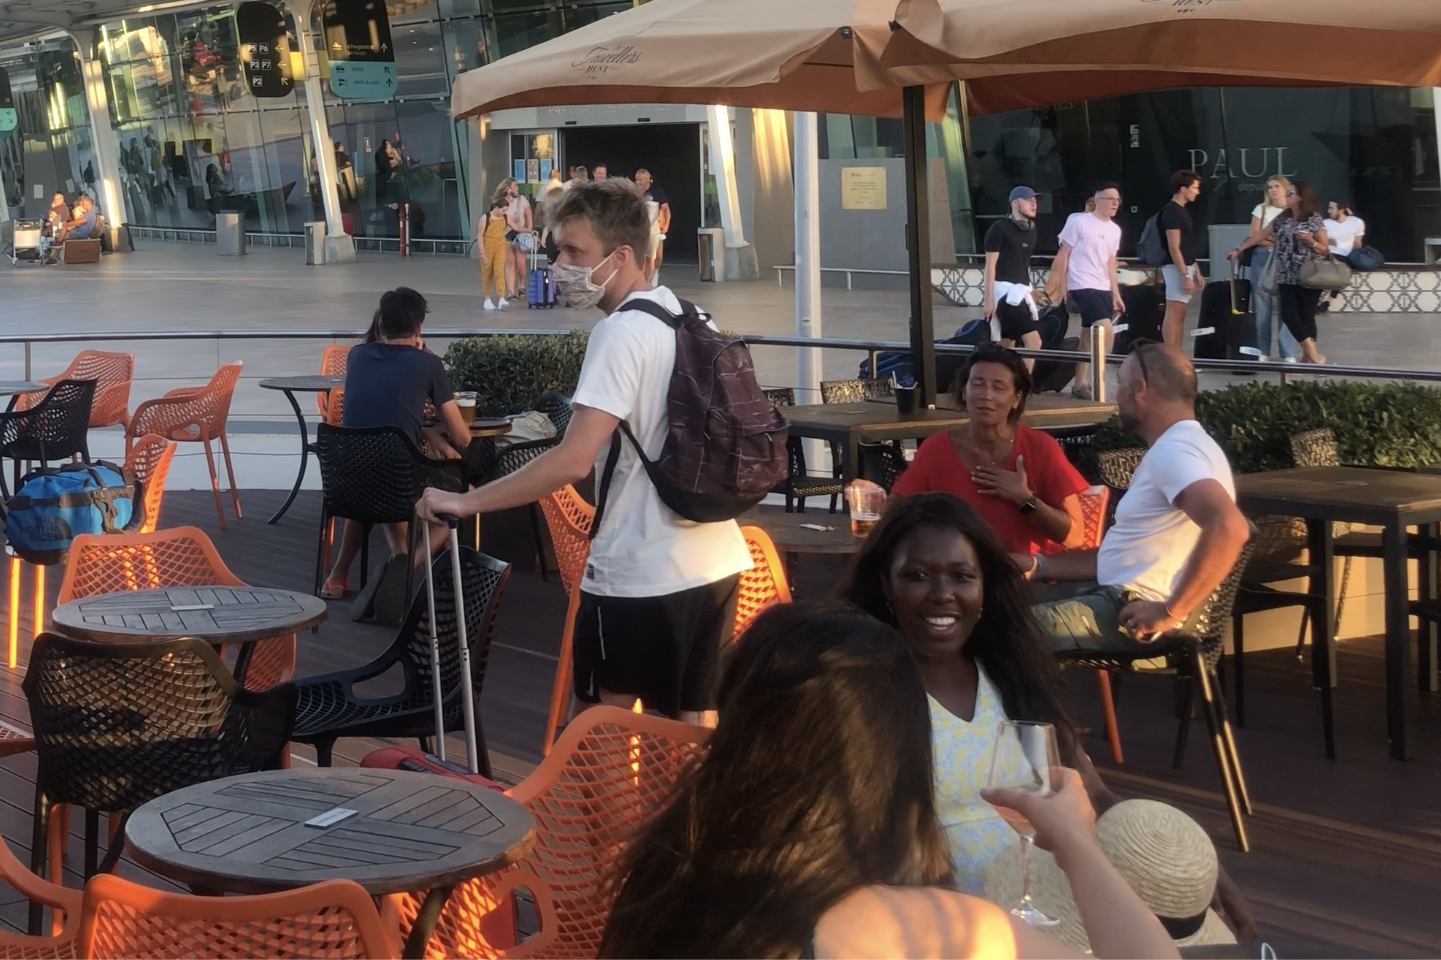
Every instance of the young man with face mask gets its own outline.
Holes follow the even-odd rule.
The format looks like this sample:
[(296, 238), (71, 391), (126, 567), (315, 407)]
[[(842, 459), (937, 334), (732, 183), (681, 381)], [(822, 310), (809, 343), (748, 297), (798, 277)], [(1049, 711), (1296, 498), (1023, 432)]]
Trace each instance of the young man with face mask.
[[(647, 709), (691, 722), (713, 723), (718, 654), (731, 635), (740, 572), (751, 567), (750, 553), (735, 521), (695, 524), (666, 508), (631, 443), (622, 444), (583, 580), (574, 633), (574, 695), (580, 703), (607, 702), (629, 707), (638, 697)], [(650, 459), (660, 456), (668, 428), (667, 398), (676, 358), (676, 333), (664, 321), (640, 309), (626, 309), (628, 301), (647, 300), (678, 316), (682, 305), (667, 287), (652, 288), (641, 268), (651, 229), (640, 191), (629, 180), (611, 179), (573, 185), (556, 208), (552, 226), (560, 252), (552, 271), (562, 299), (579, 308), (597, 306), (607, 314), (592, 331), (574, 399), (574, 415), (561, 443), (517, 472), (463, 495), (427, 489), (416, 510), (423, 520), (433, 521), (441, 514), (468, 515), (522, 506), (595, 472), (601, 477), (617, 429), (624, 420)]]
[[(1036, 238), (1037, 193), (1029, 187), (1019, 186), (1011, 191), (1009, 198), (1010, 216), (992, 224), (983, 239), (986, 255), (985, 278), (985, 317), (991, 321), (992, 338), (1007, 346), (1021, 346), (1034, 349), (1041, 345), (1038, 314), (1030, 280), (1029, 266)], [(1027, 358), (1026, 364), (1029, 369), (1035, 362)]]

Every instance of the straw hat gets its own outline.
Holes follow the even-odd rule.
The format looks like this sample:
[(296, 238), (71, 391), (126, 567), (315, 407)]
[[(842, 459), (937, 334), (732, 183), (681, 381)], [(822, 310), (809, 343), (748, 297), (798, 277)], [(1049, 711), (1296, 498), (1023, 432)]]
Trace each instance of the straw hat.
[[(1141, 899), (1172, 931), (1185, 933), (1175, 940), (1178, 946), (1236, 943), (1234, 936), (1210, 906), (1218, 871), (1215, 849), (1203, 828), (1186, 814), (1166, 804), (1148, 800), (1129, 800), (1112, 807), (1097, 821), (1096, 843)], [(1031, 858), (1031, 897), (1038, 908), (1061, 922), (1047, 932), (1082, 952), (1090, 948), (1068, 880), (1049, 853), (1034, 848)], [(996, 859), (988, 871), (983, 885), (986, 899), (1008, 908), (1021, 899), (1020, 844), (1016, 844)]]

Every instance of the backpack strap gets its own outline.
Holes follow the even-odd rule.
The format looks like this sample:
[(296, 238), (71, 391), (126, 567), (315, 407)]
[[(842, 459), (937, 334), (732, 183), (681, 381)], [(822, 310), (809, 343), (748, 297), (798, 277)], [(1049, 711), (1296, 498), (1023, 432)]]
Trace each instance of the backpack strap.
[(615, 312), (634, 310), (647, 314), (665, 323), (675, 329), (679, 329), (682, 320), (694, 317), (707, 322), (712, 318), (693, 303), (683, 299), (678, 299), (682, 309), (679, 315), (673, 314), (654, 301), (646, 298), (636, 298), (624, 302)]

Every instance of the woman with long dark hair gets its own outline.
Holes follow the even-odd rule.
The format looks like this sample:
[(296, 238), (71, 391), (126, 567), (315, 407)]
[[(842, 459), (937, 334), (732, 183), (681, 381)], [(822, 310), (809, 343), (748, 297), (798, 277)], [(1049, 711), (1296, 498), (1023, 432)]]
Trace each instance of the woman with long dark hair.
[[(786, 603), (763, 612), (732, 649), (720, 686), (719, 721), (703, 760), (682, 778), (670, 802), (632, 843), (619, 865), (619, 889), (600, 949), (602, 957), (798, 957), (802, 956), (1017, 957), (1078, 956), (1072, 950), (984, 901), (950, 890), (951, 872), (931, 788), (930, 731), (921, 676), (905, 643), (893, 630), (848, 606)], [(992, 798), (1021, 806), (1071, 878), (1096, 955), (1177, 956), (1162, 927), (1099, 852), (1091, 835), (1094, 816), (1074, 771), (1067, 771), (1061, 790), (1049, 798), (1004, 790)]]
[(1277, 292), (1282, 321), (1296, 339), (1302, 351), (1301, 363), (1324, 364), (1326, 359), (1317, 349), (1316, 313), (1322, 290), (1300, 286), (1300, 271), (1306, 262), (1329, 256), (1329, 245), (1319, 202), (1313, 190), (1303, 180), (1292, 180), (1284, 192), (1287, 209), (1257, 234), (1250, 236), (1228, 255), (1236, 260), (1243, 251), (1267, 241), (1274, 243), (1271, 256), (1275, 259)]
[[(1080, 744), (1062, 699), (1063, 684), (1053, 656), (1046, 650), (1031, 611), (1031, 596), (1022, 574), (988, 523), (970, 504), (951, 494), (933, 493), (895, 499), (849, 565), (838, 595), (899, 631), (910, 644), (921, 669), (931, 720), (937, 809), (948, 839), (958, 889), (979, 893), (988, 865), (1015, 840), (1011, 830), (980, 795), (988, 779), (991, 750), (999, 724), (1006, 720), (1042, 721), (1055, 725), (1062, 763), (1079, 771), (1093, 807), (1102, 813), (1121, 800), (1104, 785)], [(1218, 885), (1222, 908), (1243, 940), (1255, 933), (1249, 905), (1223, 870)]]

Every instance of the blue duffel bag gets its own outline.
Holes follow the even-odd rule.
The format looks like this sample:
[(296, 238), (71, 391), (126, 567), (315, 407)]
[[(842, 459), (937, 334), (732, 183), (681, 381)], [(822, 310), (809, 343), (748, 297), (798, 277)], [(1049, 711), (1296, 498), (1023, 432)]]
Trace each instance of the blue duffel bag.
[(5, 509), (5, 531), (10, 549), (22, 559), (34, 564), (51, 565), (65, 562), (73, 538), (83, 534), (118, 534), (142, 521), (140, 484), (133, 476), (112, 463), (100, 461), (94, 464), (72, 463), (61, 467), (37, 469), (26, 475)]

